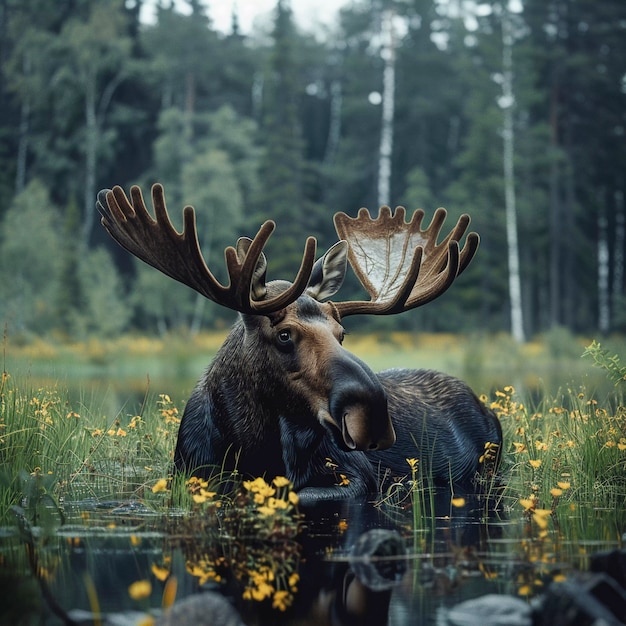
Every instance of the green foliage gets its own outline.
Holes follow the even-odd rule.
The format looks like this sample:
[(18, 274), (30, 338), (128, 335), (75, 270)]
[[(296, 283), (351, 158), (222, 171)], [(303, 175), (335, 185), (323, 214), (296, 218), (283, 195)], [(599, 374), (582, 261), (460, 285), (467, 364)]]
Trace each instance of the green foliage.
[[(91, 264), (83, 249), (101, 243), (102, 231), (92, 228), (96, 190), (118, 184), (163, 182), (176, 219), (181, 205), (195, 203), (208, 262), (221, 268), (223, 246), (252, 233), (268, 217), (278, 221), (277, 236), (268, 244), (272, 277), (288, 277), (297, 267), (306, 235), (317, 235), (322, 249), (333, 243), (332, 213), (340, 209), (354, 215), (361, 205), (375, 211), (381, 112), (367, 97), (383, 89), (380, 43), (381, 4), (362, 0), (344, 5), (332, 36), (315, 38), (294, 26), (288, 3), (279, 1), (270, 32), (218, 34), (199, 2), (190, 3), (191, 14), (181, 13), (173, 3), (158, 3), (155, 23), (140, 24), (137, 4), (115, 0), (79, 0), (72, 5), (26, 0), (3, 4), (0, 80), (0, 221), (13, 208), (30, 181), (46, 189), (47, 201), (30, 223), (34, 242), (46, 237), (42, 224), (59, 221), (57, 207), (66, 207), (66, 229), (76, 202), (81, 216), (46, 269), (44, 286), (36, 270), (0, 277), (2, 319), (25, 333), (59, 330), (70, 336), (106, 327), (112, 316), (97, 318), (77, 279), (79, 266)], [(626, 6), (617, 0), (574, 3), (527, 0), (523, 13), (510, 15), (514, 29), (513, 45), (515, 164), (522, 288), (528, 337), (556, 326), (578, 333), (596, 330), (598, 305), (598, 224), (606, 220), (612, 330), (623, 329), (624, 180), (619, 166), (625, 161), (623, 68), (620, 61), (626, 51), (622, 30)], [(478, 256), (446, 298), (411, 316), (369, 323), (427, 330), (507, 330), (509, 321), (502, 162), (502, 13), (499, 2), (483, 3), (474, 20), (453, 11), (449, 3), (415, 0), (392, 4), (396, 14), (396, 78), (391, 203), (409, 208), (447, 206), (451, 219), (468, 211), (482, 242)], [(167, 311), (147, 311), (135, 289), (136, 271), (123, 251), (111, 246), (114, 266), (128, 292), (116, 290), (115, 306), (129, 308), (117, 327), (168, 317)], [(185, 314), (174, 311), (169, 317), (200, 327), (213, 319), (190, 293), (183, 297)], [(116, 289), (107, 280), (89, 282), (92, 292), (102, 283), (101, 303)], [(6, 266), (10, 235), (0, 231)]]
[(55, 297), (59, 284), (60, 256), (59, 252), (62, 248), (58, 209), (52, 204), (47, 188), (37, 179), (31, 181), (24, 191), (16, 196), (3, 218), (0, 230), (0, 318), (6, 321), (12, 332), (47, 331), (54, 326), (54, 309)]
[(611, 355), (609, 349), (603, 349), (600, 343), (594, 340), (586, 348), (583, 354), (583, 357), (591, 358), (596, 366), (604, 369), (608, 377), (616, 386), (626, 381), (626, 366), (621, 364), (623, 363), (617, 354)]
[[(77, 325), (73, 334), (80, 337), (87, 333), (92, 333), (104, 337), (113, 337), (118, 335), (127, 328), (132, 313), (125, 295), (121, 277), (118, 273), (109, 252), (101, 246), (86, 254), (80, 265), (79, 270), (80, 283), (85, 305), (83, 309), (75, 314)], [(76, 332), (82, 327), (82, 332)]]

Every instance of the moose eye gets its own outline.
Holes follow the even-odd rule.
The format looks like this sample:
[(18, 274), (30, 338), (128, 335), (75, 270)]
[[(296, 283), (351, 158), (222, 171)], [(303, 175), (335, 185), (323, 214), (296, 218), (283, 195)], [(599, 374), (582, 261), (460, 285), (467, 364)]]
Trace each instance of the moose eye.
[(276, 336), (278, 348), (284, 352), (290, 352), (293, 348), (293, 342), (291, 332), (289, 329), (285, 329), (278, 331)]

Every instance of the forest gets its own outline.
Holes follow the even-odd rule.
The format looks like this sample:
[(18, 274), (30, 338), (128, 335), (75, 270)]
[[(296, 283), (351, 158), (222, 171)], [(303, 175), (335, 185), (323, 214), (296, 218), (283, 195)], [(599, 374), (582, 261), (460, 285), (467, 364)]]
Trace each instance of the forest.
[[(360, 327), (375, 330), (509, 332), (521, 342), (557, 327), (579, 334), (599, 335), (626, 331), (625, 259), (626, 247), (626, 3), (622, 0), (483, 0), (356, 0), (347, 3), (324, 32), (308, 32), (294, 21), (293, 2), (278, 0), (271, 20), (243, 34), (235, 10), (228, 34), (213, 28), (210, 1), (157, 2), (155, 21), (141, 21), (142, 0), (0, 0), (0, 321), (11, 337), (55, 336), (70, 338), (224, 328), (233, 315), (126, 254), (102, 230), (94, 205), (99, 189), (140, 184), (147, 199), (151, 184), (161, 181), (175, 223), (186, 203), (196, 207), (200, 242), (211, 271), (224, 280), (224, 249), (242, 235), (253, 236), (264, 219), (274, 219), (278, 227), (267, 247), (268, 279), (295, 277), (307, 236), (317, 236), (320, 254), (337, 240), (331, 216), (339, 210), (355, 216), (360, 206), (376, 211), (381, 204), (426, 210), (427, 220), (438, 206), (447, 208), (449, 224), (467, 212), (482, 240), (477, 257), (444, 296), (409, 314), (360, 320)], [(355, 282), (342, 289), (342, 300), (358, 294)]]

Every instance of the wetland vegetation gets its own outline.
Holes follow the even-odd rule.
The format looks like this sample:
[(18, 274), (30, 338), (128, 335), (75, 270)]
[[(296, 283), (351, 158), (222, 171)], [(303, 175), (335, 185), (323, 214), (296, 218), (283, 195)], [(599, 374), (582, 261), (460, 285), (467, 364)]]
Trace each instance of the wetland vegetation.
[[(126, 338), (110, 344), (5, 346), (4, 369), (0, 386), (0, 489), (2, 524), (0, 562), (2, 577), (15, 592), (5, 608), (12, 623), (59, 623), (59, 616), (81, 607), (95, 624), (103, 616), (135, 609), (150, 623), (159, 609), (202, 588), (222, 591), (251, 623), (288, 623), (309, 599), (322, 570), (348, 567), (349, 548), (362, 532), (375, 527), (394, 528), (406, 541), (411, 572), (391, 597), (398, 615), (421, 614), (427, 624), (439, 604), (496, 590), (531, 598), (549, 583), (587, 566), (592, 551), (621, 546), (626, 528), (626, 409), (623, 398), (625, 367), (617, 354), (593, 342), (584, 351), (577, 345), (552, 355), (547, 342), (502, 348), (505, 337), (482, 342), (482, 353), (476, 352), (477, 339), (461, 342), (457, 336), (390, 336), (383, 342), (370, 337), (350, 336), (350, 349), (378, 367), (425, 361), (464, 377), (483, 374), (482, 382), (471, 383), (502, 420), (505, 445), (498, 479), (487, 470), (492, 451), (485, 449), (485, 497), (428, 491), (415, 459), (407, 459), (407, 475), (393, 478), (366, 511), (343, 503), (323, 512), (303, 510), (288, 482), (236, 477), (232, 490), (220, 495), (219, 482), (233, 477), (218, 474), (208, 482), (171, 475), (171, 462), (185, 394), (192, 386), (196, 354), (182, 366), (184, 385), (170, 372), (151, 365), (161, 352), (176, 361), (177, 343), (170, 354), (164, 343)], [(143, 364), (147, 375), (135, 377), (133, 385), (93, 394), (87, 387), (88, 378), (114, 381), (115, 353), (128, 362)], [(88, 374), (75, 388), (58, 374), (63, 370)], [(208, 335), (196, 341), (198, 356), (219, 339)], [(492, 349), (509, 362), (493, 362)], [(548, 375), (557, 368), (562, 382)], [(336, 467), (338, 485), (344, 479)]]

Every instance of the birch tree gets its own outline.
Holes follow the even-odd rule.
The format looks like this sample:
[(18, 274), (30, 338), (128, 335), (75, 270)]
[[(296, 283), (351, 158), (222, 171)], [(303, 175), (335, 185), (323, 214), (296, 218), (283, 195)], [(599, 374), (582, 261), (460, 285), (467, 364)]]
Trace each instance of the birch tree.
[(502, 63), (503, 68), (502, 83), (502, 93), (499, 102), (503, 112), (503, 159), (505, 199), (508, 275), (511, 327), (512, 334), (516, 341), (522, 343), (525, 339), (523, 317), (518, 238), (515, 184), (514, 159), (514, 111), (515, 99), (513, 89), (513, 36), (511, 19), (508, 8), (504, 4), (501, 15), (503, 52)]
[(390, 199), (391, 166), (393, 146), (393, 126), (395, 102), (395, 41), (393, 20), (394, 14), (392, 10), (385, 10), (382, 15), (382, 42), (381, 55), (384, 62), (382, 104), (382, 117), (379, 153), (378, 184), (378, 206), (389, 205)]
[(83, 242), (87, 242), (91, 233), (95, 216), (94, 205), (96, 193), (98, 157), (106, 116), (115, 92), (127, 74), (131, 49), (131, 40), (124, 34), (125, 21), (122, 6), (117, 0), (92, 5), (88, 20), (73, 18), (65, 24), (60, 41), (61, 51), (64, 55), (64, 60), (53, 79), (56, 88), (61, 90), (69, 87), (82, 101), (84, 120), (84, 194), (82, 234)]

